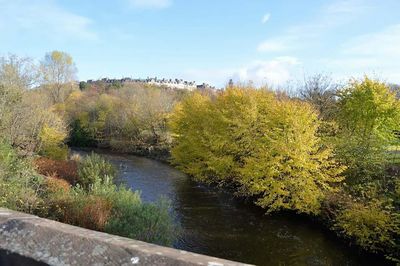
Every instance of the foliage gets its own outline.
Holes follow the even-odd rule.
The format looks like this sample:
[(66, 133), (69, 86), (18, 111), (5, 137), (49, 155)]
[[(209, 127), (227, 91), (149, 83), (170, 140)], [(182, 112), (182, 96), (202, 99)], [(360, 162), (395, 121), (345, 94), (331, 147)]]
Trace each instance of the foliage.
[(72, 185), (76, 185), (78, 178), (78, 167), (77, 162), (72, 160), (67, 161), (53, 160), (45, 157), (41, 157), (34, 160), (34, 164), (36, 167), (36, 171), (41, 175), (53, 177), (62, 179), (66, 181)]
[(338, 141), (337, 146), (338, 158), (349, 167), (347, 174), (354, 182), (361, 182), (365, 179), (369, 179), (375, 176), (382, 175), (385, 166), (388, 162), (388, 155), (387, 150), (388, 146), (395, 143), (396, 139), (393, 132), (397, 129), (400, 121), (400, 106), (393, 92), (382, 82), (371, 80), (366, 77), (361, 81), (352, 81), (348, 87), (339, 92), (339, 97), (337, 121), (339, 125)]
[[(93, 182), (84, 187), (78, 185), (70, 189), (68, 185), (58, 179), (50, 178), (47, 182), (47, 195), (45, 200), (48, 206), (46, 216), (59, 221), (94, 230), (103, 231), (118, 235), (159, 244), (167, 245), (171, 245), (176, 236), (176, 230), (173, 219), (170, 213), (170, 207), (167, 202), (163, 200), (157, 203), (142, 203), (139, 192), (133, 192), (123, 186), (118, 187), (112, 183), (113, 170), (110, 170), (108, 163), (98, 155), (93, 154), (83, 159), (82, 162), (86, 170), (80, 173), (86, 182)], [(93, 173), (97, 176), (90, 181), (86, 178), (88, 173)], [(78, 183), (85, 183), (79, 180)], [(104, 180), (99, 180), (101, 176)]]
[(107, 225), (105, 231), (109, 233), (153, 243), (170, 246), (176, 238), (177, 230), (174, 224), (173, 218), (170, 213), (170, 206), (168, 200), (160, 200), (156, 203), (141, 203), (140, 197), (136, 194), (124, 189), (119, 189), (118, 197), (114, 197), (114, 214)]
[(41, 141), (41, 148), (40, 153), (43, 155), (56, 160), (66, 160), (68, 155), (68, 150), (67, 146), (63, 144), (63, 143), (67, 136), (65, 131), (61, 130), (57, 128), (52, 128), (45, 124), (42, 129), (39, 136)]
[[(27, 154), (40, 151), (41, 145), (41, 137), (39, 136), (42, 132), (44, 127), (46, 126), (66, 136), (67, 132), (65, 122), (57, 115), (53, 111), (45, 100), (40, 90), (36, 91), (29, 90), (34, 81), (35, 74), (31, 73), (35, 67), (31, 66), (31, 61), (27, 59), (23, 59), (13, 56), (9, 58), (0, 60), (0, 135), (12, 145)], [(62, 145), (61, 141), (58, 145)]]
[(238, 193), (257, 197), (257, 204), (271, 211), (286, 209), (309, 213), (317, 213), (325, 192), (333, 189), (332, 184), (342, 181), (340, 174), (344, 169), (332, 158), (332, 150), (323, 146), (317, 134), (319, 124), (316, 113), (308, 104), (293, 100), (285, 99), (277, 99), (273, 93), (266, 90), (257, 90), (250, 88), (235, 88), (231, 87), (219, 95), (214, 101), (204, 95), (196, 94), (182, 102), (171, 117), (171, 126), (176, 142), (172, 151), (173, 161), (179, 168), (199, 180), (209, 182), (223, 182), (232, 183), (240, 186)]
[(113, 165), (97, 154), (93, 153), (84, 157), (81, 161), (78, 166), (78, 172), (79, 178), (78, 183), (84, 188), (88, 189), (91, 185), (99, 183), (112, 182), (116, 175), (116, 171)]
[(46, 54), (44, 59), (40, 65), (40, 70), (42, 78), (42, 83), (45, 87), (48, 92), (51, 99), (53, 103), (57, 103), (64, 102), (73, 88), (75, 77), (77, 70), (72, 58), (69, 54), (59, 51), (53, 51)]
[(83, 146), (104, 145), (113, 149), (124, 152), (130, 152), (147, 155), (168, 154), (171, 142), (171, 138), (166, 126), (166, 119), (175, 104), (182, 96), (180, 92), (137, 84), (125, 84), (119, 89), (112, 87), (104, 89), (95, 83), (80, 93), (78, 98), (74, 93), (70, 95), (65, 104), (66, 116), (72, 129), (71, 133), (70, 144), (76, 146)]
[(388, 253), (397, 249), (397, 252), (400, 252), (399, 248), (400, 226), (400, 214), (396, 212), (389, 206), (384, 206), (383, 202), (378, 200), (374, 200), (367, 204), (355, 202), (343, 210), (336, 219), (337, 221), (336, 225), (345, 235), (354, 239), (361, 246), (371, 251), (376, 252), (381, 251)]
[(29, 160), (20, 158), (12, 147), (4, 141), (0, 139), (0, 206), (28, 213), (34, 213), (40, 209), (43, 203), (41, 196), (43, 183), (43, 179), (35, 173)]

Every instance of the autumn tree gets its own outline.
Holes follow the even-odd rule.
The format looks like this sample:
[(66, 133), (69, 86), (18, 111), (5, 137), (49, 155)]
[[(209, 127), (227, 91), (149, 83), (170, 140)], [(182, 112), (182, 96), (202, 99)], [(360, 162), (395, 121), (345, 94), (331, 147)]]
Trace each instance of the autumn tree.
[(237, 186), (239, 194), (257, 197), (256, 203), (270, 211), (285, 209), (308, 213), (318, 213), (320, 204), (325, 192), (333, 189), (332, 185), (342, 180), (341, 173), (344, 169), (333, 158), (332, 148), (324, 146), (317, 134), (319, 123), (317, 113), (308, 103), (287, 99), (278, 99), (275, 94), (267, 90), (256, 90), (252, 88), (229, 88), (213, 100), (198, 93), (180, 103), (171, 117), (170, 124), (176, 142), (172, 150), (173, 161), (180, 169), (201, 181), (233, 184)]
[(38, 152), (41, 146), (41, 139), (39, 136), (45, 124), (56, 130), (66, 132), (66, 128), (65, 124), (42, 100), (41, 90), (29, 90), (36, 81), (37, 74), (36, 69), (31, 60), (14, 56), (0, 59), (0, 137), (16, 148), (27, 153)]
[(43, 83), (49, 91), (50, 97), (53, 103), (60, 103), (64, 102), (69, 93), (74, 86), (77, 70), (73, 60), (71, 56), (65, 52), (57, 51), (53, 51), (46, 54), (44, 60), (41, 62), (40, 67), (42, 78)]

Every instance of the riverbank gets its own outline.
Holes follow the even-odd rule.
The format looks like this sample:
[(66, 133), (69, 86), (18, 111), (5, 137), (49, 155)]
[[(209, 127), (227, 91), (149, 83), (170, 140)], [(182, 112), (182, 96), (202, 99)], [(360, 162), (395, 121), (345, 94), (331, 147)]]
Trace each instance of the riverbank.
[[(395, 265), (395, 262), (385, 259), (385, 253), (371, 253), (366, 251), (353, 240), (338, 230), (333, 221), (332, 212), (338, 210), (341, 206), (327, 206), (330, 204), (340, 204), (334, 200), (324, 202), (319, 216), (313, 215), (300, 214), (289, 211), (271, 214), (268, 216), (281, 215), (288, 215), (292, 219), (300, 219), (312, 224), (312, 226), (324, 231), (324, 233), (328, 235), (333, 239), (335, 239), (345, 246), (357, 253), (369, 257), (371, 261), (383, 261), (389, 265)], [(266, 210), (254, 204), (255, 198), (244, 197), (240, 196), (234, 196), (236, 191), (234, 187), (225, 186), (221, 187), (213, 185), (206, 185), (202, 184), (202, 186), (212, 189), (225, 191), (222, 193), (227, 193), (235, 197), (235, 201), (243, 203), (246, 208), (250, 208), (254, 211), (264, 214)], [(169, 159), (160, 159), (156, 157), (147, 155), (124, 152), (109, 149), (105, 147), (91, 148), (75, 148), (74, 149), (78, 149), (89, 153), (93, 151), (102, 154), (109, 154), (119, 156), (139, 156), (153, 160), (155, 160), (170, 167), (173, 167)]]
[[(351, 247), (314, 217), (287, 212), (265, 215), (265, 210), (255, 205), (252, 200), (233, 196), (233, 190), (219, 187), (205, 185), (192, 181), (185, 175), (165, 163), (141, 157), (113, 152), (109, 152), (103, 149), (95, 149), (103, 156), (113, 163), (120, 171), (119, 180), (132, 189), (142, 191), (141, 195), (144, 201), (156, 201), (160, 195), (165, 195), (172, 201), (172, 205), (183, 232), (181, 237), (173, 246), (177, 248), (204, 254), (260, 265), (300, 265), (357, 265), (392, 265), (381, 257), (363, 252), (355, 247)], [(93, 150), (84, 149), (86, 154)]]

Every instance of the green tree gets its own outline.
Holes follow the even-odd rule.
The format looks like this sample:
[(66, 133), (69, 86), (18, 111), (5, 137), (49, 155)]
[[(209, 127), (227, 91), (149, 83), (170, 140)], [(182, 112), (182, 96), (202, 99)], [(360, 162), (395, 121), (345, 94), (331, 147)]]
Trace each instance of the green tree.
[(384, 83), (366, 77), (360, 81), (351, 81), (348, 87), (340, 91), (338, 95), (339, 97), (337, 121), (339, 126), (338, 143), (338, 157), (349, 167), (347, 175), (356, 181), (361, 181), (370, 177), (382, 174), (383, 167), (388, 163), (388, 150), (389, 145), (396, 144), (397, 140), (393, 131), (398, 130), (400, 119), (400, 105), (394, 94)]

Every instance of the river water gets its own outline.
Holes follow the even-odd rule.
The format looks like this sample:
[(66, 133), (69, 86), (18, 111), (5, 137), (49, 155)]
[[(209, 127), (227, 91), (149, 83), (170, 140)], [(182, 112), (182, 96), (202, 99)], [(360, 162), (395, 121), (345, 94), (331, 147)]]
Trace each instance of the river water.
[(366, 254), (361, 254), (354, 249), (348, 247), (329, 232), (316, 223), (298, 215), (281, 214), (265, 215), (264, 211), (252, 204), (244, 202), (225, 190), (207, 186), (191, 181), (187, 176), (168, 165), (151, 159), (129, 155), (119, 155), (97, 151), (113, 163), (119, 171), (119, 180), (134, 190), (140, 190), (144, 201), (155, 201), (161, 196), (165, 196), (170, 199), (182, 232), (174, 247), (188, 251), (258, 265), (385, 265), (386, 262)]

